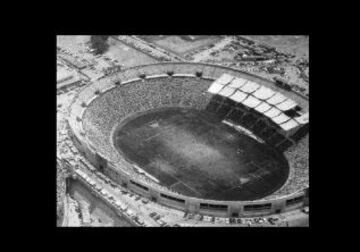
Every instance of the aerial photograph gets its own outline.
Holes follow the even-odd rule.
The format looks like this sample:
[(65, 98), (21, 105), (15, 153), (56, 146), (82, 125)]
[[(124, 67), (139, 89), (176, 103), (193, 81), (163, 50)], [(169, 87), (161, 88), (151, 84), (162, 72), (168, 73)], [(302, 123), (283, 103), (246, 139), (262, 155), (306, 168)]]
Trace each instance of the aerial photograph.
[(264, 227), (309, 227), (309, 35), (62, 35), (56, 36), (56, 113), (57, 117), (56, 206), (56, 227), (225, 227), (241, 228)]

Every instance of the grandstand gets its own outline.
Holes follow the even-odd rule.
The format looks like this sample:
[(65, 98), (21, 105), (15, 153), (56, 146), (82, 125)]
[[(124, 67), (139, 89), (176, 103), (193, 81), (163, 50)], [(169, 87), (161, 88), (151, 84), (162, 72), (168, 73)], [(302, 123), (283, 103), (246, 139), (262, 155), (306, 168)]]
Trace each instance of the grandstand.
[(285, 151), (289, 147), (298, 141), (308, 133), (309, 125), (309, 113), (304, 111), (294, 100), (286, 97), (281, 93), (243, 78), (237, 78), (225, 73), (219, 78), (209, 87), (208, 92), (214, 95), (208, 105), (206, 110), (215, 114), (223, 120), (229, 120), (236, 124), (239, 124), (244, 126), (269, 144), (277, 148), (281, 151)]

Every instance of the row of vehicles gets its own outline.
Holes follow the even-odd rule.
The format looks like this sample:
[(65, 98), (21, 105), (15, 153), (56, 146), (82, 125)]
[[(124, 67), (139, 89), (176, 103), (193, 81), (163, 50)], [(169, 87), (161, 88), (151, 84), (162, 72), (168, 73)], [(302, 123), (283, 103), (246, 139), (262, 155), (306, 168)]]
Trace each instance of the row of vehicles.
[(250, 225), (255, 224), (265, 224), (270, 223), (268, 224), (275, 225), (279, 220), (279, 218), (275, 217), (269, 217), (265, 218), (261, 217), (249, 218), (240, 218), (232, 217), (228, 218), (224, 217), (220, 217), (208, 216), (199, 214), (185, 213), (184, 216), (185, 219), (193, 219), (197, 221), (201, 221), (219, 224), (246, 224)]

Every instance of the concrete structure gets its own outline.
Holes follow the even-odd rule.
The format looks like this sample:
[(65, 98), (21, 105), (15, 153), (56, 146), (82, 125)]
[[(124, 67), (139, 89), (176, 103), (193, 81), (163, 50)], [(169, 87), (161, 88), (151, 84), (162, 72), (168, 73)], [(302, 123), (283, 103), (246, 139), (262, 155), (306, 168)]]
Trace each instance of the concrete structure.
[(66, 90), (71, 89), (71, 88), (76, 86), (82, 82), (83, 80), (79, 74), (76, 71), (68, 69), (69, 68), (63, 67), (59, 67), (58, 65), (57, 74), (57, 92), (66, 92)]
[(294, 143), (308, 133), (309, 125), (309, 111), (304, 112), (302, 108), (292, 99), (285, 96), (280, 92), (276, 92), (269, 88), (243, 78), (237, 78), (226, 73), (219, 77), (209, 88), (208, 92), (212, 93), (214, 97), (208, 106), (208, 110), (217, 113), (222, 110), (219, 116), (224, 116), (224, 119), (228, 119), (240, 125), (244, 125), (269, 144), (283, 151)]
[[(144, 178), (139, 174), (135, 173), (132, 165), (124, 161), (113, 160), (111, 155), (96, 143), (89, 140), (83, 126), (83, 114), (90, 104), (105, 92), (109, 92), (120, 87), (141, 81), (139, 74), (145, 74), (146, 78), (168, 78), (166, 72), (174, 71), (172, 78), (192, 77), (196, 78), (196, 72), (200, 70), (203, 74), (201, 77), (212, 81), (217, 80), (217, 84), (209, 89), (209, 92), (217, 92), (221, 90), (216, 85), (221, 85), (233, 79), (240, 78), (232, 83), (230, 88), (220, 94), (226, 97), (231, 97), (237, 101), (242, 100), (242, 93), (230, 94), (231, 87), (242, 87), (241, 91), (251, 93), (255, 96), (246, 102), (246, 106), (260, 109), (261, 98), (274, 106), (285, 100), (282, 96), (299, 104), (304, 110), (308, 110), (308, 102), (294, 93), (276, 88), (271, 81), (230, 68), (215, 65), (187, 63), (178, 63), (163, 63), (131, 68), (105, 79), (95, 82), (84, 88), (76, 95), (70, 108), (70, 116), (68, 120), (68, 126), (69, 134), (75, 145), (91, 164), (121, 186), (126, 187), (138, 194), (164, 205), (181, 210), (206, 215), (224, 217), (244, 217), (261, 216), (293, 210), (308, 205), (308, 188), (303, 188), (288, 195), (278, 198), (266, 200), (246, 201), (223, 201), (207, 200), (181, 195)], [(304, 114), (303, 117), (297, 118), (297, 125), (307, 121)], [(294, 104), (289, 102), (280, 106), (279, 110), (290, 107)], [(275, 98), (271, 91), (266, 88), (278, 93)], [(246, 80), (249, 84), (244, 84), (241, 78)], [(225, 72), (230, 76), (222, 77)], [(291, 127), (286, 125), (285, 130)], [(281, 117), (277, 120), (282, 122)], [(271, 94), (273, 99), (269, 98)]]

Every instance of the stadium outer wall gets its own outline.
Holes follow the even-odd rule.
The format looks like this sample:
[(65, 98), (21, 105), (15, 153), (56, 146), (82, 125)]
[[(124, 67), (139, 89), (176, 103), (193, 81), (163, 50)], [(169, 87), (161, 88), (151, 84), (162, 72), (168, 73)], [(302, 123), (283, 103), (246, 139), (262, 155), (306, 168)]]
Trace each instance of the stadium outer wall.
[[(229, 201), (207, 200), (199, 198), (190, 197), (173, 192), (165, 188), (158, 187), (139, 179), (127, 171), (132, 168), (130, 164), (123, 164), (128, 170), (122, 168), (117, 165), (104, 153), (96, 148), (87, 137), (86, 133), (83, 128), (82, 117), (88, 105), (100, 95), (106, 91), (116, 88), (120, 85), (127, 84), (141, 80), (140, 75), (145, 74), (147, 78), (163, 78), (167, 76), (168, 71), (174, 72), (173, 77), (191, 77), (196, 78), (196, 72), (200, 70), (203, 74), (201, 78), (212, 80), (217, 79), (222, 73), (226, 72), (235, 76), (242, 76), (246, 75), (246, 79), (255, 79), (260, 84), (269, 86), (273, 89), (280, 92), (289, 97), (293, 98), (295, 94), (281, 90), (276, 90), (270, 81), (235, 69), (221, 66), (205, 64), (176, 62), (170, 63), (161, 63), (135, 67), (127, 69), (105, 79), (101, 79), (83, 88), (75, 97), (70, 107), (68, 122), (68, 129), (70, 137), (80, 152), (95, 168), (101, 171), (107, 176), (120, 185), (126, 187), (138, 194), (158, 203), (166, 206), (184, 211), (206, 215), (222, 217), (245, 217), (264, 216), (294, 210), (309, 204), (308, 187), (287, 195), (273, 199), (266, 200), (244, 201)], [(306, 101), (302, 105), (307, 107)], [(121, 83), (115, 84), (119, 79)]]

